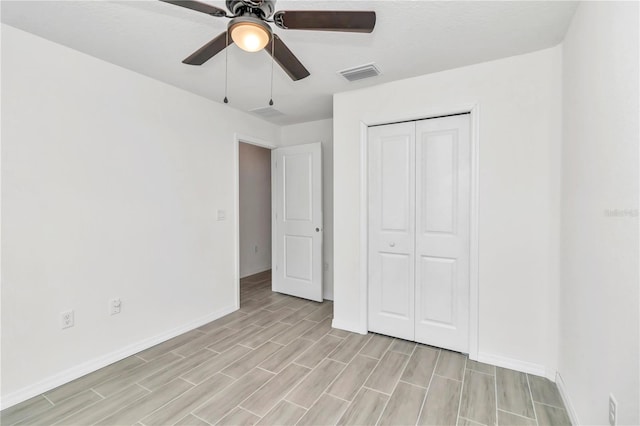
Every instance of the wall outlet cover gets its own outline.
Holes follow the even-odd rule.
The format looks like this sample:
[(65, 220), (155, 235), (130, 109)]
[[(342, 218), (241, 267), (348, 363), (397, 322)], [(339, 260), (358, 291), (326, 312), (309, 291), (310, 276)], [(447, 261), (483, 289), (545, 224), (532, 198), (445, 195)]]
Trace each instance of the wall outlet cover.
[(61, 328), (64, 329), (69, 328), (74, 326), (74, 312), (73, 310), (69, 310), (61, 313)]
[(109, 301), (109, 311), (110, 315), (115, 315), (120, 313), (121, 309), (121, 299), (119, 298), (114, 298)]

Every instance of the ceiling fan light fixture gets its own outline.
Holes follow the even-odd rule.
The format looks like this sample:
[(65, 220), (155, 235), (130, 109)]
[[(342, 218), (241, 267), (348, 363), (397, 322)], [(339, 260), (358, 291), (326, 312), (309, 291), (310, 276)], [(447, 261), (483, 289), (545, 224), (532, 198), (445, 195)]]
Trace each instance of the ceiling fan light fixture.
[(229, 32), (234, 43), (243, 50), (250, 52), (256, 52), (262, 50), (268, 44), (271, 39), (272, 35), (270, 27), (265, 23), (257, 19), (249, 17), (239, 17), (232, 20), (229, 24)]

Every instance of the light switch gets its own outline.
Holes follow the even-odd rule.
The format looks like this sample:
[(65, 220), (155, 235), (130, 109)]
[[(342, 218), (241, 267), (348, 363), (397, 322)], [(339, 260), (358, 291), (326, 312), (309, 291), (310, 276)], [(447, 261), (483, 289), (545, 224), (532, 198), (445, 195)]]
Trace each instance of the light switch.
[(220, 221), (225, 220), (226, 218), (226, 214), (225, 210), (218, 210), (217, 213), (217, 220)]

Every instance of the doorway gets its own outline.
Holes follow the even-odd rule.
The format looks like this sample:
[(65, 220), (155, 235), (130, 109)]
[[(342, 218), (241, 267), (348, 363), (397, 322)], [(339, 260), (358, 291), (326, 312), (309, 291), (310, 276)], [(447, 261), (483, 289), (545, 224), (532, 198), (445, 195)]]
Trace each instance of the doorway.
[(271, 190), (271, 149), (243, 142), (239, 142), (238, 147), (238, 193), (239, 253), (239, 278), (244, 281), (255, 274), (259, 277), (270, 275), (272, 257), (271, 252), (272, 245)]
[(241, 300), (253, 297), (249, 289), (256, 286), (264, 291), (270, 291), (315, 301), (322, 301), (322, 164), (320, 143), (279, 147), (265, 142), (236, 136), (235, 145), (236, 173), (235, 190), (236, 200), (235, 233), (236, 265), (236, 308), (240, 308)]

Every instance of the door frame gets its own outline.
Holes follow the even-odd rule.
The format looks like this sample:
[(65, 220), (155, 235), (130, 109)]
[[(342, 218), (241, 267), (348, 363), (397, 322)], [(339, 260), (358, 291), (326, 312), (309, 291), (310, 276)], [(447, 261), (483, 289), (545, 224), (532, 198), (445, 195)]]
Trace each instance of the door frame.
[(469, 359), (478, 360), (479, 288), (479, 136), (480, 106), (478, 102), (471, 104), (425, 110), (412, 115), (403, 115), (396, 117), (389, 117), (382, 119), (372, 119), (360, 122), (360, 162), (361, 166), (360, 187), (360, 278), (360, 296), (361, 316), (360, 321), (363, 327), (362, 333), (368, 332), (368, 194), (368, 128), (372, 126), (427, 119), (466, 113), (470, 113), (471, 182), (470, 191), (470, 251), (469, 276), (470, 280), (469, 309)]
[[(239, 245), (239, 234), (240, 230), (239, 217), (239, 160), (239, 143), (244, 143), (261, 147), (271, 150), (276, 149), (278, 146), (271, 142), (256, 137), (234, 133), (234, 198), (234, 225), (233, 223), (234, 234), (234, 310), (240, 309), (240, 279), (239, 264), (240, 260)], [(271, 243), (272, 249), (272, 267), (273, 265), (274, 218), (272, 205), (272, 239)], [(272, 192), (273, 190), (273, 175), (272, 177)]]

